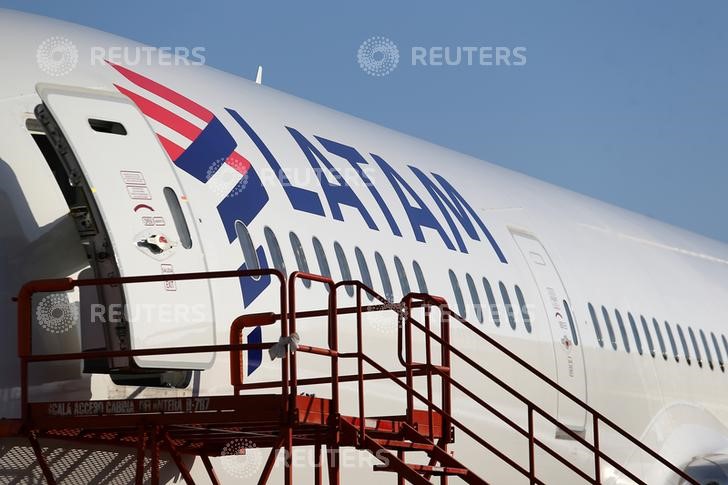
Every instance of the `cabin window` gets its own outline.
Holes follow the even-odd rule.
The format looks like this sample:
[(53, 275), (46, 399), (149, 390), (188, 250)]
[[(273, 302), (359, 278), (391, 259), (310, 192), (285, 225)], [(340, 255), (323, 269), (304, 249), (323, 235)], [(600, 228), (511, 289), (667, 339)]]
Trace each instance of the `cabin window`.
[(643, 328), (650, 352), (651, 356), (654, 358), (656, 354), (654, 346), (654, 342), (650, 333), (649, 327), (646, 320), (644, 316), (640, 316), (641, 323)]
[(613, 350), (617, 350), (618, 348), (616, 339), (616, 335), (614, 331), (609, 313), (606, 308), (607, 307), (601, 306), (603, 316), (607, 330)]
[(723, 371), (724, 373), (725, 369), (723, 357), (718, 341), (714, 333), (712, 331), (711, 334), (711, 338), (716, 354), (722, 373)]
[(528, 333), (531, 333), (532, 329), (530, 317), (525, 299), (520, 287), (517, 284), (515, 287), (515, 291), (518, 303), (520, 307), (524, 325)]
[[(298, 268), (299, 272), (310, 273), (310, 272), (306, 256), (299, 238), (294, 232), (290, 232), (289, 237), (292, 249), (297, 263)], [(306, 288), (310, 288), (312, 283), (310, 280), (303, 279), (303, 283)]]
[(471, 275), (468, 273), (466, 276), (466, 281), (474, 307), (474, 309), (477, 318), (480, 323), (484, 323), (484, 317), (482, 309), (481, 303), (477, 289), (474, 281)]
[(427, 294), (428, 290), (425, 278), (421, 267), (417, 261), (413, 261), (413, 271), (414, 271), (420, 293)]
[(669, 322), (665, 321), (664, 324), (667, 336), (671, 346), (673, 352), (674, 358), (676, 362), (679, 362), (679, 357), (677, 348), (676, 344)]
[(695, 353), (698, 364), (702, 369), (703, 366), (702, 356), (699, 348), (698, 343), (693, 330), (692, 327), (688, 327), (689, 336)]
[[(246, 269), (251, 270), (256, 270), (260, 269), (260, 264), (256, 250), (250, 234), (246, 225), (239, 220), (235, 222), (235, 229), (242, 252)], [(254, 279), (258, 279), (261, 277), (257, 277)]]
[(404, 266), (402, 262), (399, 257), (395, 256), (394, 258), (395, 268), (397, 272), (398, 277), (403, 296), (408, 295), (411, 291), (409, 283)]
[(500, 318), (497, 303), (493, 292), (490, 284), (487, 278), (483, 278), (483, 284), (487, 299), (490, 310), (489, 314), (492, 320), (496, 327), (500, 327)]
[(665, 344), (659, 324), (655, 318), (652, 319), (654, 329), (658, 340), (658, 343), (664, 359), (667, 360), (667, 353)]
[[(361, 276), (361, 279), (364, 285), (369, 288), (373, 288), (373, 283), (371, 275), (366, 259), (363, 254), (360, 248), (356, 247), (355, 250), (355, 256), (357, 260), (358, 265)], [(367, 298), (371, 301), (375, 298), (368, 292), (366, 292)]]
[[(334, 248), (335, 252), (340, 269), (343, 280), (348, 281), (353, 279), (347, 259), (344, 251), (341, 245), (337, 242), (334, 242)], [(345, 286), (347, 293), (350, 297), (354, 295), (354, 287), (350, 285)]]
[(507, 315), (511, 327), (514, 331), (516, 328), (516, 321), (512, 303), (505, 284), (501, 281), (499, 285), (500, 292), (505, 306)]
[(615, 308), (615, 314), (620, 332), (624, 347), (626, 352), (629, 353), (631, 352), (630, 342), (629, 344), (628, 336), (621, 313)]
[[(323, 246), (318, 238), (314, 237), (312, 241), (319, 268), (320, 275), (331, 279), (331, 272), (327, 257)], [(328, 285), (325, 285), (327, 292), (329, 289)]]
[(386, 265), (383, 258), (379, 252), (375, 252), (375, 261), (377, 265), (378, 270), (380, 274), (380, 278), (382, 282), (384, 291), (384, 295), (387, 300), (391, 302), (394, 300), (393, 288), (391, 282)]
[(681, 342), (681, 345), (683, 349), (684, 355), (689, 366), (692, 364), (691, 354), (690, 353), (688, 344), (681, 326), (678, 324), (676, 325), (679, 338)]
[(575, 323), (574, 318), (571, 311), (570, 306), (566, 300), (563, 300), (563, 304), (567, 317), (570, 328), (570, 330), (572, 337), (572, 341), (574, 345), (579, 345), (578, 335)]
[(590, 314), (597, 339), (599, 346), (603, 348), (604, 344), (603, 338), (600, 326), (595, 310), (592, 304), (588, 303), (588, 309)]
[(714, 365), (712, 357), (712, 353), (708, 344), (708, 343), (707, 339), (703, 330), (701, 330), (703, 329), (699, 330), (700, 337), (703, 344), (709, 365), (710, 369), (712, 370), (714, 369)]
[(643, 355), (643, 349), (642, 344), (637, 325), (632, 314), (628, 311), (628, 318), (635, 342), (639, 355)]
[(180, 243), (184, 249), (190, 249), (192, 246), (192, 241), (190, 231), (176, 192), (170, 187), (164, 187), (163, 192), (164, 196), (172, 216), (172, 220), (180, 240)]
[(281, 272), (285, 277), (287, 274), (285, 263), (279, 243), (272, 229), (266, 226), (264, 229), (264, 234), (271, 256), (274, 268)]
[(90, 118), (88, 121), (89, 125), (93, 130), (97, 132), (118, 135), (125, 136), (127, 135), (127, 131), (121, 123), (113, 121)]
[(453, 270), (449, 270), (449, 276), (455, 297), (458, 309), (458, 313), (462, 318), (466, 318), (466, 314), (464, 300), (460, 286), (456, 275)]

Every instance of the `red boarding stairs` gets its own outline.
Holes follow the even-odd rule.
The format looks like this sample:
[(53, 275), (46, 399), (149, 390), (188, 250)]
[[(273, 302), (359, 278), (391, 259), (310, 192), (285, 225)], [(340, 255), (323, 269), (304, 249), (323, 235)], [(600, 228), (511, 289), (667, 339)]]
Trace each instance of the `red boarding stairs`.
[[(435, 479), (446, 485), (451, 477), (472, 485), (489, 483), (450, 453), (447, 446), (454, 442), (456, 429), (534, 484), (543, 484), (536, 466), (536, 450), (541, 450), (588, 483), (602, 484), (604, 462), (639, 485), (646, 482), (602, 451), (599, 442), (600, 431), (606, 429), (622, 437), (687, 484), (699, 483), (466, 320), (451, 311), (443, 298), (411, 292), (399, 303), (392, 303), (358, 281), (333, 282), (330, 278), (298, 272), (287, 277), (275, 269), (252, 270), (83, 280), (65, 279), (32, 281), (23, 286), (18, 296), (18, 350), (21, 366), (21, 419), (0, 421), (0, 437), (27, 437), (48, 484), (57, 483), (38, 440), (53, 439), (76, 444), (104, 444), (136, 450), (136, 484), (144, 483), (147, 450), (152, 458), (146, 471), (152, 484), (160, 483), (160, 453), (167, 453), (188, 485), (194, 483), (188, 466), (195, 456), (203, 462), (212, 484), (220, 483), (210, 457), (225, 455), (225, 445), (239, 438), (256, 447), (271, 449), (257, 483), (266, 484), (282, 449), (285, 485), (294, 484), (292, 449), (298, 446), (314, 446), (314, 480), (317, 485), (324, 483), (324, 450), (329, 485), (339, 485), (341, 478), (340, 448), (351, 447), (370, 452), (382, 463), (373, 469), (396, 474), (398, 483), (429, 484)], [(264, 275), (279, 281), (279, 308), (277, 312), (241, 315), (231, 324), (229, 344), (121, 351), (103, 351), (39, 355), (32, 353), (32, 296), (39, 293), (67, 292), (80, 287), (223, 278), (256, 278)], [(29, 366), (62, 361), (213, 352), (229, 352), (232, 395), (142, 399), (42, 402), (29, 399)], [(450, 328), (453, 321), (499, 354), (582, 407), (592, 418), (593, 439), (589, 442), (450, 343)], [(298, 321), (313, 318), (326, 319), (328, 344), (325, 348), (299, 344), (296, 352), (280, 359), (280, 381), (247, 383), (243, 381), (243, 352), (269, 349), (279, 342), (242, 343), (244, 328), (280, 324), (280, 343), (296, 332)], [(528, 442), (528, 466), (524, 466), (474, 431), (452, 413), (451, 401), (453, 388), (520, 434)], [(391, 313), (398, 321), (399, 370), (388, 370), (366, 354), (364, 347), (364, 315), (373, 312)], [(524, 428), (454, 378), (451, 366), (453, 356), (524, 404), (528, 425)], [(537, 437), (534, 430), (535, 416), (551, 423), (594, 455), (593, 473), (586, 473)], [(367, 417), (365, 385), (371, 381), (389, 382), (402, 390), (405, 404), (402, 415)], [(328, 286), (328, 305), (323, 310), (297, 311), (296, 284), (301, 279)], [(299, 353), (330, 359), (330, 375), (302, 378), (297, 375)], [(339, 351), (339, 316), (350, 315), (356, 319), (356, 351)], [(350, 417), (339, 412), (339, 386), (348, 383), (356, 386), (358, 414)], [(312, 385), (330, 385), (330, 398), (299, 395), (298, 387)], [(337, 292), (343, 287), (355, 288), (356, 306), (338, 307)], [(340, 361), (356, 361), (356, 374), (340, 375)], [(427, 465), (409, 463), (406, 456), (423, 452), (428, 458)], [(432, 322), (432, 309), (440, 310), (438, 322)], [(368, 295), (376, 304), (363, 305), (363, 295)], [(423, 322), (415, 320), (414, 311), (423, 311)], [(415, 362), (414, 353), (424, 354), (424, 362)], [(422, 347), (413, 345), (415, 338), (422, 338)], [(270, 394), (259, 394), (264, 388), (276, 391)]]

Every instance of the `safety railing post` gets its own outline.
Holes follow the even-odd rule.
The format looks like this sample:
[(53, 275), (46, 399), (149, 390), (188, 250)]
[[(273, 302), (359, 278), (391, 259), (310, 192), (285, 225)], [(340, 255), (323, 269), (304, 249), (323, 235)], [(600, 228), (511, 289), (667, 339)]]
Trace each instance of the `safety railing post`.
[(448, 378), (441, 378), (441, 387), (443, 410), (446, 412), (442, 419), (443, 433), (448, 439), (448, 443), (451, 439), (450, 432), (451, 424), (448, 417), (452, 414), (451, 393), (451, 367), (450, 344), (450, 327), (449, 310), (446, 306), (440, 305), (441, 319), (441, 337), (444, 344), (440, 344), (441, 350), (441, 365), (444, 368)]
[(434, 441), (434, 415), (432, 407), (433, 401), (432, 368), (431, 343), (431, 338), (430, 303), (426, 302), (424, 307), (425, 315), (425, 327), (427, 331), (425, 333), (426, 370), (427, 385), (428, 411), (428, 425), (429, 429), (428, 434), (430, 441)]
[(533, 407), (528, 403), (528, 428), (529, 450), (529, 480), (531, 485), (537, 484), (536, 478), (535, 463), (535, 441), (534, 422), (534, 418)]
[(601, 475), (600, 466), (601, 458), (599, 430), (599, 421), (597, 415), (592, 414), (593, 418), (593, 435), (594, 457), (594, 461), (595, 481), (597, 484), (601, 484)]
[(357, 342), (358, 385), (359, 423), (359, 438), (360, 444), (363, 443), (365, 436), (365, 405), (364, 401), (365, 397), (364, 388), (363, 332), (362, 298), (361, 287), (357, 284), (356, 308)]
[(413, 360), (412, 351), (412, 327), (411, 323), (412, 313), (412, 300), (408, 298), (406, 301), (406, 312), (404, 320), (405, 330), (405, 355), (406, 391), (406, 418), (407, 422), (410, 426), (414, 426), (413, 414), (414, 416), (414, 397), (412, 392), (414, 387), (414, 381), (412, 364)]

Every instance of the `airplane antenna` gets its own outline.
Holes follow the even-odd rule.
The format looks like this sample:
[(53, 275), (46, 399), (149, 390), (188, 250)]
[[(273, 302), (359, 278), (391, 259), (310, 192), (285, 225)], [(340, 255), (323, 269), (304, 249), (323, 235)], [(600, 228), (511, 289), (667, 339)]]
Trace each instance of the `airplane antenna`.
[(259, 65), (257, 71), (255, 82), (260, 85), (262, 84), (263, 70), (263, 69), (262, 65)]

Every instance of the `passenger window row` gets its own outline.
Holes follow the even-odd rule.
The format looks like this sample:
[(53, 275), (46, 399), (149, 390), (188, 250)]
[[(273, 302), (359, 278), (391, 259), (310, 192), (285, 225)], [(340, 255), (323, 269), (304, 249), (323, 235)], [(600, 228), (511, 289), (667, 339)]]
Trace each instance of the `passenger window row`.
[[(694, 358), (701, 369), (706, 361), (712, 371), (715, 367), (714, 354), (721, 371), (725, 372), (724, 352), (728, 357), (728, 340), (725, 335), (720, 334), (720, 343), (714, 332), (710, 332), (710, 340), (702, 328), (696, 333), (691, 326), (686, 326), (687, 333), (680, 324), (675, 324), (677, 340), (673, 331), (673, 327), (667, 320), (661, 323), (655, 318), (649, 320), (640, 314), (639, 319), (639, 326), (631, 312), (627, 312), (627, 320), (625, 321), (621, 312), (616, 309), (611, 313), (605, 306), (601, 306), (601, 312), (597, 312), (593, 304), (589, 302), (588, 309), (598, 344), (603, 349), (607, 342), (615, 352), (621, 347), (627, 353), (631, 353), (632, 349), (630, 338), (630, 333), (635, 350), (641, 355), (647, 352), (654, 358), (659, 353), (666, 362), (672, 357), (677, 362), (685, 361), (690, 367)], [(602, 331), (602, 321), (607, 332), (608, 342), (605, 341)], [(613, 323), (612, 314), (617, 325), (620, 341), (618, 340)], [(646, 348), (643, 345), (639, 328), (641, 328)], [(630, 323), (628, 328), (625, 322)], [(601, 321), (598, 314), (601, 313)]]
[[(360, 279), (369, 288), (381, 288), (384, 296), (390, 301), (394, 301), (395, 291), (386, 262), (380, 252), (375, 252), (374, 261), (379, 282), (374, 283), (369, 264), (362, 250), (358, 246), (354, 250), (354, 256), (359, 273), (359, 279), (354, 276), (346, 253), (338, 241), (333, 244), (334, 252), (342, 280)], [(260, 268), (252, 241), (245, 225), (239, 222), (236, 226), (236, 230), (246, 262), (246, 267), (252, 269)], [(271, 228), (266, 226), (263, 231), (271, 258), (273, 267), (287, 275), (286, 267), (280, 245), (274, 232)], [(317, 271), (312, 271), (300, 238), (295, 232), (289, 232), (289, 240), (296, 262), (299, 271), (312, 273)], [(324, 246), (317, 237), (313, 237), (311, 241), (319, 274), (332, 278), (332, 270)], [(400, 257), (394, 257), (394, 265), (402, 296), (409, 294), (412, 290), (405, 266)], [(412, 261), (412, 269), (418, 290), (423, 293), (427, 293), (427, 285), (421, 266), (417, 261)], [(349, 296), (354, 296), (354, 288), (350, 286), (345, 289)], [(311, 288), (311, 281), (304, 280), (305, 287)], [(373, 297), (367, 294), (371, 302)]]
[[(452, 269), (448, 273), (455, 300), (458, 314), (464, 319), (468, 319), (468, 309), (472, 308), (478, 322), (483, 323), (487, 317), (498, 328), (501, 324), (501, 316), (494, 292), (489, 281), (486, 277), (482, 277), (482, 286), (490, 312), (484, 312), (479, 290), (475, 280), (469, 272), (465, 276), (465, 280), (472, 307), (466, 306), (464, 294), (458, 277)], [(527, 303), (521, 288), (517, 285), (513, 286), (518, 308), (515, 308), (507, 287), (503, 282), (498, 281), (498, 290), (505, 309), (505, 315), (512, 330), (517, 330), (517, 315), (519, 313), (524, 327), (528, 333), (532, 333), (532, 323)]]

